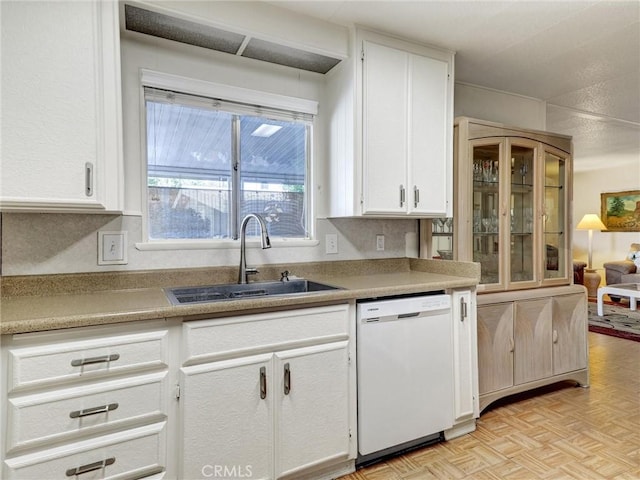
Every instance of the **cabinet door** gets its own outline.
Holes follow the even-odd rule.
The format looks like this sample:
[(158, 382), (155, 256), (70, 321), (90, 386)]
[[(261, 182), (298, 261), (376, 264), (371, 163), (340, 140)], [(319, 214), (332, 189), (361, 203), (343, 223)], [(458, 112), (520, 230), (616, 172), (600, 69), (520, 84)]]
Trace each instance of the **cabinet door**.
[(407, 206), (409, 214), (420, 214), (434, 216), (447, 216), (451, 181), (451, 151), (450, 122), (448, 118), (448, 107), (449, 75), (448, 62), (419, 55), (409, 54), (409, 82), (408, 169), (409, 174)]
[(181, 372), (181, 386), (180, 409), (182, 420), (182, 469), (180, 478), (200, 478), (214, 476), (215, 472), (227, 472), (224, 476), (250, 477), (257, 479), (272, 479), (273, 455), (273, 402), (280, 394), (271, 380), (272, 354), (264, 354), (233, 360), (223, 361), (183, 368)]
[(542, 220), (542, 236), (544, 240), (542, 251), (542, 285), (550, 285), (567, 284), (572, 274), (572, 263), (568, 232), (569, 228), (567, 210), (570, 200), (570, 194), (567, 181), (571, 174), (570, 169), (570, 157), (567, 153), (549, 146), (543, 146), (542, 151), (544, 163), (544, 178), (541, 182), (543, 191)]
[(363, 213), (375, 214), (388, 213), (406, 213), (408, 197), (407, 172), (406, 168), (407, 152), (408, 54), (400, 50), (365, 41), (363, 46), (364, 50), (363, 77), (363, 145), (362, 149), (363, 163)]
[(539, 164), (537, 160), (538, 150), (538, 143), (525, 139), (509, 138), (507, 158), (511, 161), (503, 162), (505, 169), (503, 198), (510, 202), (504, 206), (509, 210), (502, 210), (501, 215), (508, 223), (503, 226), (506, 236), (503, 242), (507, 265), (506, 272), (507, 289), (535, 288), (539, 285), (538, 266), (541, 257), (536, 247), (536, 243), (540, 237), (539, 233), (541, 213), (536, 207), (539, 202), (539, 189), (536, 184), (538, 177)]
[[(471, 201), (467, 203), (473, 212), (472, 243), (471, 248), (459, 249), (460, 260), (471, 260), (481, 264), (481, 282), (486, 290), (502, 290), (505, 282), (503, 272), (504, 254), (506, 247), (503, 243), (501, 232), (502, 228), (500, 221), (500, 207), (503, 202), (503, 192), (500, 186), (500, 171), (506, 147), (504, 139), (491, 139), (472, 141), (470, 151), (473, 175), (473, 191)], [(473, 251), (473, 258), (464, 258), (468, 251)]]
[(582, 294), (553, 297), (553, 374), (560, 374), (580, 369), (587, 368), (587, 298)]
[(472, 296), (470, 291), (454, 291), (452, 296), (453, 318), (454, 376), (454, 417), (456, 422), (477, 417), (478, 411), (477, 368), (477, 356), (476, 347), (477, 343), (475, 309), (475, 303), (472, 303)]
[(480, 395), (513, 386), (513, 353), (514, 349), (513, 338), (514, 333), (513, 326), (513, 303), (499, 303), (501, 304), (485, 305), (477, 307), (479, 389)]
[(321, 465), (326, 462), (349, 458), (349, 364), (348, 341), (338, 342), (277, 353), (274, 370), (276, 394), (280, 404), (276, 406), (276, 477), (290, 476), (306, 468)]
[(514, 334), (515, 344), (515, 364), (514, 381), (516, 385), (548, 377), (553, 374), (552, 359), (552, 300), (548, 298), (515, 302), (515, 330)]
[(6, 208), (39, 210), (48, 209), (107, 209), (116, 210), (121, 208), (121, 118), (118, 1), (92, 1), (28, 2), (1, 2), (3, 75), (2, 80), (2, 136), (0, 206)]

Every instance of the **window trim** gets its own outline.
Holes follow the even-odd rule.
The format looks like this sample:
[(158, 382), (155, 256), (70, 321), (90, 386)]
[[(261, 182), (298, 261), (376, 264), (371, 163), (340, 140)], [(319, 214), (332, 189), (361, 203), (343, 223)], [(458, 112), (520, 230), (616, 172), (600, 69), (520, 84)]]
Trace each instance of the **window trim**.
[(318, 113), (318, 105), (317, 101), (248, 89), (170, 74), (144, 69), (140, 69), (140, 81), (142, 89), (149, 87), (167, 90), (173, 90), (194, 95), (221, 99), (251, 105), (261, 105), (266, 107), (315, 115)]
[[(292, 111), (314, 116), (318, 113), (318, 101), (254, 90), (196, 79), (140, 68), (141, 125), (146, 125), (145, 87), (176, 91), (181, 93), (249, 105), (261, 106), (265, 108), (288, 111)], [(143, 241), (135, 244), (138, 250), (177, 250), (231, 248), (237, 248), (240, 240), (188, 239), (149, 239), (148, 213), (146, 200), (147, 158), (146, 126), (141, 132), (141, 181), (142, 231)], [(320, 244), (315, 237), (315, 200), (312, 187), (314, 172), (314, 143), (311, 135), (307, 135), (308, 161), (305, 188), (307, 192), (308, 238), (273, 238), (271, 244), (276, 247), (313, 246)], [(252, 246), (252, 241), (247, 240), (247, 245)]]

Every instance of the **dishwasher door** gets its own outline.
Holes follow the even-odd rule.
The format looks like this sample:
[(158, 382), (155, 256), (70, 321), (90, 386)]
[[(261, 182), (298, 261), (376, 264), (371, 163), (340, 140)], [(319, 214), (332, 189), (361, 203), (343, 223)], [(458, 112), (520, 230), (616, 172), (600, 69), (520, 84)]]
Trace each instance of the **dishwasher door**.
[(362, 303), (358, 305), (357, 330), (358, 438), (359, 455), (372, 457), (371, 453), (384, 451), (385, 456), (390, 448), (430, 436), (439, 437), (439, 433), (453, 426), (453, 405), (454, 401), (451, 302), (450, 295), (435, 295), (426, 297), (419, 297)]

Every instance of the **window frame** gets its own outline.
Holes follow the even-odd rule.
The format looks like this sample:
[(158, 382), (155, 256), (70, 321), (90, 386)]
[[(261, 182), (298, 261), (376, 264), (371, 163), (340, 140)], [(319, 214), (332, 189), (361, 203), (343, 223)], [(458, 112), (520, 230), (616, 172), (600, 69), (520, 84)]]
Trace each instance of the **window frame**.
[(174, 91), (188, 95), (214, 99), (233, 104), (259, 105), (264, 108), (298, 113), (308, 116), (310, 127), (307, 134), (307, 157), (305, 179), (305, 196), (308, 238), (273, 237), (272, 242), (273, 246), (311, 246), (319, 243), (315, 238), (315, 200), (312, 187), (314, 174), (314, 142), (315, 120), (318, 110), (318, 101), (304, 99), (221, 84), (143, 69), (140, 69), (141, 122), (141, 203), (143, 216), (142, 223), (142, 242), (135, 245), (140, 250), (157, 250), (227, 248), (237, 247), (239, 240), (210, 238), (204, 239), (150, 239), (149, 234), (149, 227), (147, 192), (148, 172), (147, 143), (146, 122), (147, 122), (145, 88)]

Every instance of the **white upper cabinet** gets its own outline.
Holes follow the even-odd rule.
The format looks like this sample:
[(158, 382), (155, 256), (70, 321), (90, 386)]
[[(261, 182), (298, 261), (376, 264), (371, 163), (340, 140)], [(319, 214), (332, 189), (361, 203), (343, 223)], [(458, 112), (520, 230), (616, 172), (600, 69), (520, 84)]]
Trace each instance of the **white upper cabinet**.
[(0, 206), (2, 210), (58, 211), (118, 211), (122, 209), (122, 151), (118, 1), (62, 1), (58, 2), (1, 2), (2, 52), (2, 132)]
[(358, 48), (352, 63), (345, 62), (329, 74), (328, 108), (331, 112), (330, 121), (331, 197), (330, 216), (403, 216), (412, 215), (422, 217), (450, 216), (452, 206), (452, 154), (453, 54), (364, 31), (358, 31), (355, 42)]

